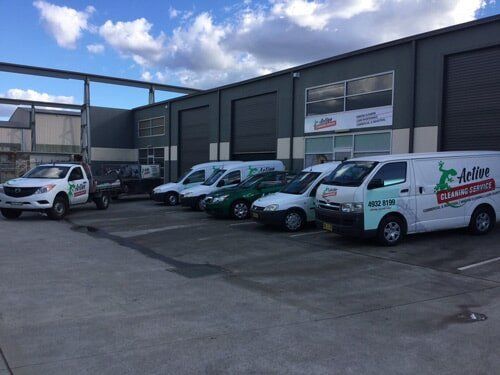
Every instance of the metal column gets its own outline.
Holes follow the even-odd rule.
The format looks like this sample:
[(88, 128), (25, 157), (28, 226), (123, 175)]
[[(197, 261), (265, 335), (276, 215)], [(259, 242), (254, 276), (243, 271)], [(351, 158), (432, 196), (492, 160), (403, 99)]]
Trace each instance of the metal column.
[(84, 102), (82, 106), (81, 113), (81, 152), (83, 161), (87, 163), (91, 163), (91, 139), (90, 116), (90, 83), (87, 77), (84, 82)]
[(31, 151), (34, 152), (36, 151), (36, 127), (35, 112), (35, 108), (32, 104), (30, 112), (30, 120), (31, 140)]
[(155, 91), (153, 86), (152, 85), (149, 89), (149, 104), (151, 104), (155, 103)]

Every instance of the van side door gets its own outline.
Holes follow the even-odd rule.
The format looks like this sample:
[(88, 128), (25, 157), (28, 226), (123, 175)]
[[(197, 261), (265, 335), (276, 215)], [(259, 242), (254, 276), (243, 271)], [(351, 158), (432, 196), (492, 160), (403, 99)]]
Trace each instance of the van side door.
[(368, 181), (364, 201), (364, 222), (365, 230), (375, 230), (378, 228), (380, 221), (387, 213), (394, 212), (398, 212), (405, 218), (407, 225), (407, 229), (410, 233), (414, 231), (416, 218), (415, 209), (416, 205), (412, 171), (411, 164), (407, 161), (395, 161), (385, 163), (379, 167)]
[(81, 166), (75, 166), (70, 172), (68, 178), (68, 193), (69, 201), (71, 205), (86, 203), (89, 197), (89, 182), (86, 177)]
[(417, 231), (422, 232), (445, 229), (457, 228), (465, 225), (465, 219), (464, 217), (465, 209), (462, 203), (455, 201), (445, 202), (441, 198), (446, 191), (451, 191), (457, 186), (458, 180), (457, 175), (464, 163), (458, 158), (444, 160), (436, 159), (418, 159), (413, 161), (415, 173), (417, 210)]

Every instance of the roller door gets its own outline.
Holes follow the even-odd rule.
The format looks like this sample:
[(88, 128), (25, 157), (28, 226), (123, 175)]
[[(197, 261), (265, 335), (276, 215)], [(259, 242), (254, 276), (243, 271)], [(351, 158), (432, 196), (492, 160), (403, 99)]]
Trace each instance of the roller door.
[(179, 114), (179, 120), (180, 124), (179, 129), (180, 133), (179, 158), (180, 173), (182, 173), (196, 164), (207, 162), (209, 161), (209, 106), (181, 111)]
[(443, 122), (442, 143), (442, 150), (500, 150), (500, 46), (449, 56), (446, 61)]
[(262, 95), (233, 101), (232, 106), (232, 138), (231, 142), (232, 150), (232, 160), (252, 160), (275, 159), (277, 143), (276, 136), (277, 122), (276, 93)]

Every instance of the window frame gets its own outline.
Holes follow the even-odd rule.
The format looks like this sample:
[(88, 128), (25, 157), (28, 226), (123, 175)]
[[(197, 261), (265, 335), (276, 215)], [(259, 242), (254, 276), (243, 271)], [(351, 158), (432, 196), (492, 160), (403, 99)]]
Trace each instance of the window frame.
[[(77, 166), (72, 169), (71, 170), (68, 175), (68, 182), (72, 181), (76, 181), (84, 179), (85, 174), (84, 176), (83, 169), (79, 166)], [(72, 179), (72, 175), (75, 171), (76, 174), (76, 171), (80, 171), (80, 175), (81, 177), (77, 179)]]
[(395, 160), (397, 161), (388, 161), (380, 165), (378, 169), (373, 173), (373, 177), (368, 182), (367, 186), (374, 180), (379, 172), (386, 166), (393, 164), (405, 164), (405, 177), (403, 181), (382, 186), (381, 189), (383, 188), (390, 187), (406, 183), (408, 180), (408, 161), (399, 161)]
[[(309, 115), (307, 109), (307, 105), (311, 103), (315, 103), (335, 99), (339, 99), (343, 98), (343, 111), (331, 112), (332, 113), (338, 113), (347, 112), (346, 107), (347, 98), (350, 97), (366, 95), (380, 92), (384, 92), (391, 91), (391, 106), (395, 105), (394, 104), (394, 92), (395, 70), (391, 70), (373, 74), (337, 81), (315, 86), (305, 88), (304, 95), (304, 117), (320, 116), (325, 114), (313, 115)], [(392, 74), (392, 84), (390, 89), (376, 90), (364, 93), (347, 95), (347, 86), (348, 82), (360, 80), (362, 79), (380, 76), (387, 74)], [(314, 89), (337, 84), (344, 84), (344, 96), (332, 97), (328, 98), (319, 100), (308, 101), (308, 91)], [(375, 108), (373, 107), (365, 107), (368, 108)]]
[[(137, 134), (138, 138), (148, 138), (153, 137), (164, 136), (166, 133), (166, 116), (156, 116), (158, 117), (154, 117), (142, 119), (138, 120), (137, 125)], [(141, 135), (140, 132), (141, 131), (140, 127), (140, 123), (146, 121), (150, 122), (149, 123), (149, 128), (145, 128), (149, 130), (149, 135)], [(163, 125), (161, 126), (152, 126), (153, 122), (151, 121), (156, 119), (163, 119)], [(160, 134), (152, 134), (153, 127), (154, 128), (161, 128), (159, 127), (163, 127), (163, 132)]]
[[(138, 149), (137, 155), (139, 164), (148, 165), (160, 165), (160, 176), (162, 177), (166, 176), (164, 172), (166, 159), (167, 154), (164, 147), (144, 147)], [(155, 150), (163, 148), (163, 157), (155, 156)], [(140, 156), (141, 150), (146, 150), (146, 156), (142, 157)], [(156, 161), (163, 160), (162, 164)], [(145, 164), (140, 160), (145, 160)], [(152, 162), (150, 162), (150, 158), (152, 158)]]

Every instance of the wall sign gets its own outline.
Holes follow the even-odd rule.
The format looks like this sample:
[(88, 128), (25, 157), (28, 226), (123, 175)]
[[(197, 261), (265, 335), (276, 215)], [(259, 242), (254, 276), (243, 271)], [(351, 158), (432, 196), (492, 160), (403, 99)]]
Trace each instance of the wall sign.
[(312, 133), (351, 129), (359, 129), (383, 126), (392, 126), (393, 110), (393, 106), (383, 106), (381, 107), (367, 108), (336, 113), (311, 116), (305, 117), (304, 132), (307, 133)]

